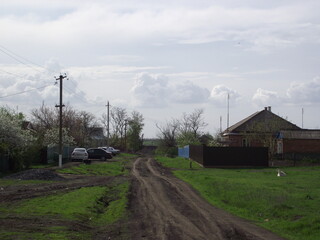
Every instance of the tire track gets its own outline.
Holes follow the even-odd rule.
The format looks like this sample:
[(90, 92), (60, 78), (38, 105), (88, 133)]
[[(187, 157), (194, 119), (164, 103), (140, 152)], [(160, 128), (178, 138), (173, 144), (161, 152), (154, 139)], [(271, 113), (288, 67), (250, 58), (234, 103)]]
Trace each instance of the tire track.
[(137, 158), (133, 164), (132, 173), (133, 178), (132, 191), (132, 198), (130, 203), (134, 219), (131, 227), (132, 239), (157, 239), (166, 240), (170, 239), (179, 240), (211, 240), (222, 239), (247, 240), (262, 240), (283, 239), (266, 230), (252, 224), (247, 221), (234, 216), (212, 206), (199, 196), (189, 185), (178, 179), (164, 169), (151, 158)]

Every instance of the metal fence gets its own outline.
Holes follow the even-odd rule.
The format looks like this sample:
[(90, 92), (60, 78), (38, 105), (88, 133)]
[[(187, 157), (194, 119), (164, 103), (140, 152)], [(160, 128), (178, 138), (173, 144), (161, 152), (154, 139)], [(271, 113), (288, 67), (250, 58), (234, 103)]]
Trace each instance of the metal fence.
[(10, 168), (9, 161), (9, 156), (6, 154), (0, 154), (0, 172), (5, 173), (3, 172), (7, 172)]
[(269, 165), (268, 152), (268, 148), (260, 147), (208, 147), (203, 145), (199, 146), (191, 145), (190, 148), (190, 158), (195, 161), (196, 161), (205, 167), (266, 167)]
[[(48, 147), (47, 150), (47, 163), (59, 162), (59, 148), (58, 146), (54, 146), (52, 147)], [(71, 161), (71, 154), (75, 147), (69, 146), (64, 146), (63, 149), (62, 160), (63, 158), (63, 163)]]
[(187, 146), (185, 146), (182, 148), (178, 148), (178, 156), (181, 157), (187, 158), (191, 157), (189, 155), (190, 150), (189, 152), (190, 149), (188, 144)]

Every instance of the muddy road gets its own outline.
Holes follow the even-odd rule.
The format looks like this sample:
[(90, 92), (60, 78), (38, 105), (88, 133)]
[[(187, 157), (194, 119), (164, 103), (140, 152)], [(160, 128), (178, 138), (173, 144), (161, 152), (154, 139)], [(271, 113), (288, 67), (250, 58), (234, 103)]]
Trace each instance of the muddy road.
[(151, 158), (137, 158), (133, 164), (132, 171), (133, 180), (132, 187), (132, 195), (130, 203), (130, 208), (133, 215), (133, 221), (130, 228), (131, 235), (133, 240), (139, 240), (144, 239), (153, 240), (222, 240), (226, 239), (243, 240), (263, 240), (284, 239), (266, 230), (258, 227), (243, 219), (234, 216), (212, 206), (200, 197), (189, 185), (174, 177), (171, 173), (161, 166)]

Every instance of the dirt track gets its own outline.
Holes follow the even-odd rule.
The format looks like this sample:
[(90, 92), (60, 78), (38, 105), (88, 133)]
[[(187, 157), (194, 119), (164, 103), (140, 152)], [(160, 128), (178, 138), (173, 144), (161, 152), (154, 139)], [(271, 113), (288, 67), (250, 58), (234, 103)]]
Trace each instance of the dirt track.
[(176, 240), (199, 240), (201, 239), (206, 240), (243, 239), (262, 240), (283, 239), (266, 230), (256, 226), (244, 220), (227, 213), (210, 205), (199, 196), (189, 185), (174, 177), (170, 172), (163, 168), (151, 158), (139, 158), (133, 163), (132, 173), (133, 177), (132, 196), (130, 207), (133, 213), (133, 222), (130, 229), (133, 240), (150, 239), (165, 240), (169, 239)]

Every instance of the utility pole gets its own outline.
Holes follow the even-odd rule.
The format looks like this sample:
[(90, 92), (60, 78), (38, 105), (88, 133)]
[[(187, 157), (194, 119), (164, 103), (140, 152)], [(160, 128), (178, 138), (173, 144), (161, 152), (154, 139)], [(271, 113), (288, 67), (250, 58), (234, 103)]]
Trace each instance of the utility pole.
[(229, 101), (230, 97), (228, 92), (227, 99), (227, 132), (229, 128)]
[(58, 107), (59, 107), (59, 166), (61, 169), (62, 165), (62, 156), (63, 152), (62, 135), (62, 109), (64, 106), (62, 102), (63, 84), (63, 79), (68, 77), (66, 75), (66, 73), (64, 76), (60, 74), (61, 75), (57, 78), (55, 78), (57, 82), (59, 79), (60, 83), (60, 104), (55, 106)]
[(127, 150), (127, 129), (128, 119), (125, 119), (125, 150)]
[(110, 111), (109, 113), (110, 107), (109, 101), (107, 101), (107, 106), (106, 104), (107, 108), (107, 146), (109, 146), (110, 129), (109, 128), (110, 119), (109, 115)]

